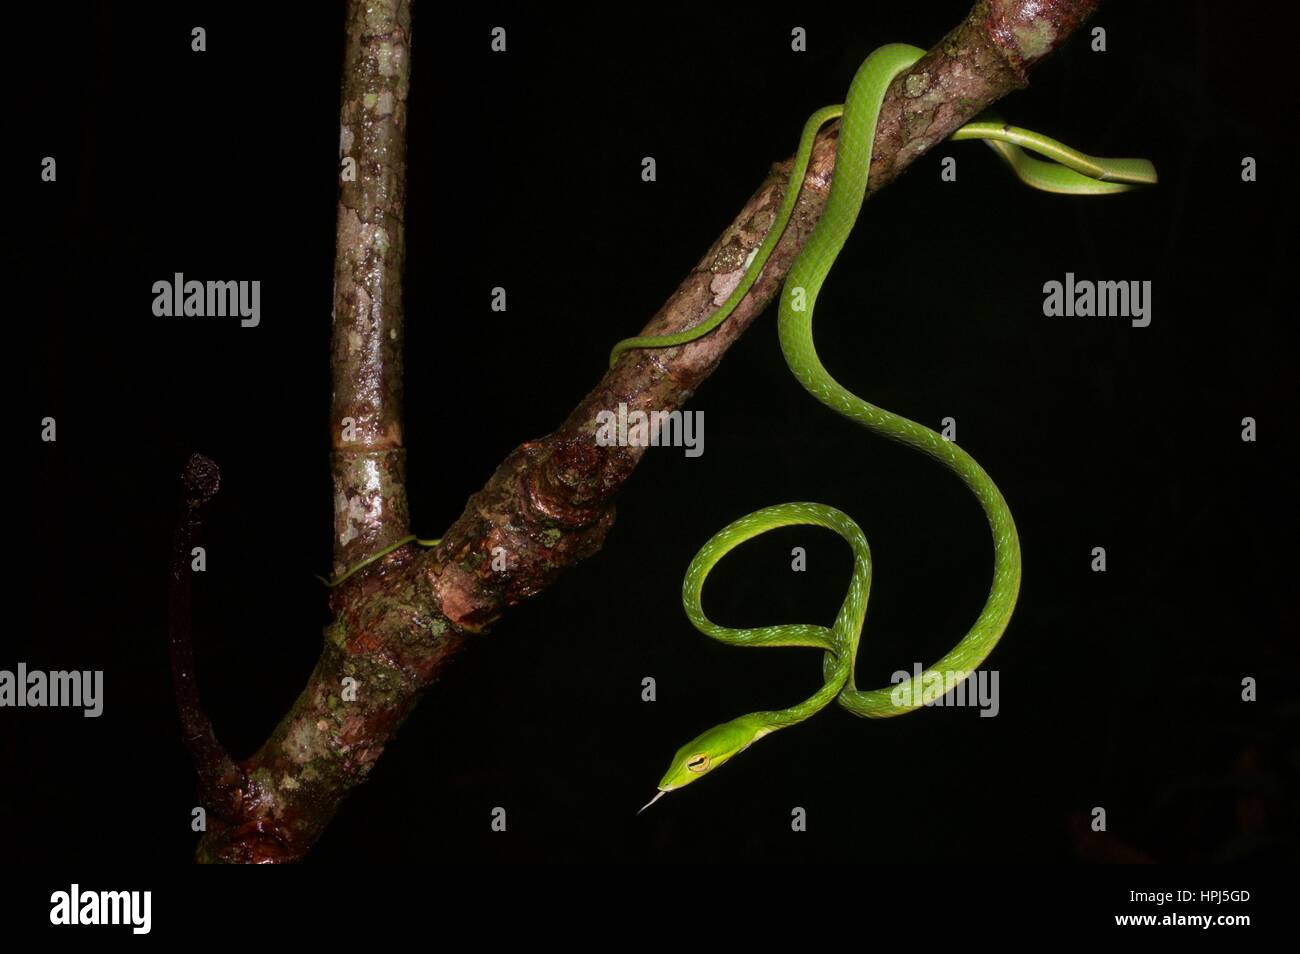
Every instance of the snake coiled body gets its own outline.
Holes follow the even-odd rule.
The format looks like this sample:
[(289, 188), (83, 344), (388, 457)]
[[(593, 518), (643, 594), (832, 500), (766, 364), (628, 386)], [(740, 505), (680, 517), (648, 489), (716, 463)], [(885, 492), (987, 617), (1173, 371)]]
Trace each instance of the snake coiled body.
[[(834, 701), (858, 717), (885, 718), (909, 712), (933, 698), (904, 684), (861, 692), (854, 683), (854, 666), (871, 584), (871, 555), (865, 535), (853, 520), (836, 508), (815, 502), (777, 504), (739, 518), (711, 537), (692, 560), (683, 583), (683, 605), (692, 624), (705, 635), (736, 646), (801, 646), (824, 651), (823, 684), (811, 697), (786, 709), (748, 713), (708, 730), (680, 748), (659, 785), (656, 799), (705, 775), (765, 735), (805, 720)], [(778, 330), (784, 358), (801, 385), (825, 406), (876, 434), (918, 449), (956, 474), (975, 496), (989, 522), (994, 548), (993, 580), (980, 615), (955, 647), (920, 675), (922, 686), (930, 685), (936, 673), (949, 688), (984, 662), (1006, 629), (1015, 607), (1021, 580), (1021, 554), (1015, 523), (1005, 499), (987, 473), (968, 453), (930, 428), (864, 401), (831, 377), (817, 355), (812, 332), (814, 306), (820, 289), (855, 224), (865, 195), (878, 117), (890, 83), (924, 54), (920, 48), (894, 43), (874, 51), (857, 71), (844, 105), (822, 108), (805, 124), (788, 187), (771, 229), (735, 290), (718, 311), (691, 329), (670, 336), (626, 338), (613, 348), (611, 365), (630, 349), (677, 346), (700, 338), (722, 323), (751, 288), (789, 221), (819, 128), (832, 118), (843, 115), (829, 197), (817, 225), (788, 273), (779, 299)], [(706, 617), (701, 604), (704, 583), (711, 569), (733, 548), (769, 530), (792, 525), (821, 526), (839, 534), (853, 549), (854, 565), (847, 595), (831, 627), (792, 624), (740, 629), (719, 625)], [(1045, 191), (1092, 195), (1124, 191), (1156, 181), (1155, 169), (1143, 159), (1096, 159), (1034, 132), (987, 120), (964, 125), (952, 139), (985, 139), (1025, 184)], [(1025, 154), (1026, 147), (1052, 160), (1044, 161)]]

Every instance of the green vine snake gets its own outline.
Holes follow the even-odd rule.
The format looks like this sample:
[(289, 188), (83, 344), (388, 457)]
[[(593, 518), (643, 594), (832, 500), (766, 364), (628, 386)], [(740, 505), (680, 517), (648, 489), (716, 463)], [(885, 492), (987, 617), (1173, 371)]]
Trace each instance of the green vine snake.
[[(744, 516), (723, 528), (704, 544), (688, 567), (682, 589), (685, 612), (698, 631), (727, 644), (742, 646), (796, 646), (823, 650), (823, 685), (810, 698), (785, 709), (747, 713), (701, 733), (678, 750), (649, 804), (713, 771), (762, 737), (805, 720), (833, 702), (863, 718), (887, 718), (904, 714), (933, 700), (933, 695), (909, 692), (907, 684), (866, 691), (856, 689), (854, 668), (872, 575), (869, 545), (859, 526), (842, 511), (823, 504), (800, 502), (774, 505)], [(1019, 592), (1021, 560), (1016, 526), (1005, 500), (989, 476), (970, 455), (929, 428), (865, 402), (838, 383), (821, 364), (812, 339), (812, 316), (817, 294), (856, 222), (865, 194), (878, 116), (890, 83), (926, 52), (910, 45), (890, 44), (877, 49), (865, 60), (852, 81), (845, 104), (821, 108), (805, 123), (783, 200), (765, 238), (730, 297), (708, 319), (685, 331), (665, 336), (626, 338), (613, 346), (611, 368), (627, 350), (680, 346), (707, 335), (726, 320), (756, 281), (792, 216), (818, 131), (826, 122), (842, 117), (830, 193), (820, 219), (786, 277), (779, 304), (778, 331), (785, 360), (803, 387), (833, 410), (877, 434), (920, 450), (952, 470), (976, 496), (990, 524), (994, 545), (993, 581), (983, 609), (959, 644), (920, 675), (923, 686), (932, 675), (969, 674), (987, 658), (1009, 623)], [(712, 568), (733, 548), (771, 529), (793, 525), (821, 526), (840, 535), (853, 550), (854, 566), (847, 595), (831, 627), (796, 623), (738, 630), (713, 623), (701, 609), (703, 584)], [(992, 117), (964, 125), (950, 137), (953, 141), (983, 139), (1027, 186), (1044, 191), (1077, 195), (1119, 193), (1156, 182), (1155, 168), (1145, 159), (1094, 158), (1038, 133), (1007, 125)], [(409, 542), (434, 547), (440, 540), (420, 540), (411, 534), (389, 545), (325, 583), (332, 588)]]
[[(935, 698), (902, 685), (864, 691), (856, 689), (854, 667), (872, 576), (869, 546), (859, 526), (840, 510), (821, 504), (800, 502), (771, 506), (735, 520), (707, 541), (689, 564), (683, 585), (683, 605), (692, 625), (709, 637), (736, 646), (796, 646), (823, 650), (823, 684), (811, 697), (786, 709), (746, 713), (703, 732), (678, 750), (650, 803), (705, 776), (765, 736), (805, 720), (834, 701), (858, 717), (887, 718), (907, 713)], [(890, 44), (873, 51), (855, 74), (844, 105), (821, 108), (805, 124), (782, 202), (765, 239), (730, 296), (710, 318), (683, 332), (657, 337), (632, 337), (616, 343), (610, 356), (611, 368), (628, 350), (676, 346), (702, 338), (726, 320), (757, 279), (792, 215), (818, 130), (832, 118), (843, 117), (830, 191), (823, 213), (788, 274), (779, 300), (778, 329), (783, 356), (801, 385), (826, 406), (877, 434), (908, 445), (935, 459), (955, 473), (976, 496), (990, 524), (994, 547), (993, 581), (985, 604), (969, 631), (954, 648), (920, 675), (924, 687), (938, 674), (950, 688), (984, 662), (1007, 627), (1019, 593), (1022, 561), (1016, 527), (1004, 497), (982, 467), (966, 452), (931, 429), (866, 402), (838, 383), (821, 364), (812, 339), (812, 316), (818, 292), (855, 223), (865, 195), (877, 122), (887, 89), (895, 77), (915, 64), (926, 51), (905, 44)], [(848, 592), (831, 627), (791, 624), (739, 629), (717, 625), (705, 615), (701, 603), (704, 582), (711, 569), (733, 548), (769, 530), (790, 525), (822, 526), (840, 535), (851, 547), (855, 559)], [(987, 119), (962, 126), (951, 139), (984, 139), (1027, 186), (1051, 192), (1094, 195), (1121, 192), (1156, 182), (1155, 168), (1147, 160), (1094, 158), (1037, 133)]]
[(332, 580), (316, 574), (317, 579), (330, 588), (335, 588), (360, 571), (407, 544), (414, 543), (423, 547), (436, 547), (441, 543), (441, 539), (423, 540), (414, 535), (408, 535), (371, 554)]

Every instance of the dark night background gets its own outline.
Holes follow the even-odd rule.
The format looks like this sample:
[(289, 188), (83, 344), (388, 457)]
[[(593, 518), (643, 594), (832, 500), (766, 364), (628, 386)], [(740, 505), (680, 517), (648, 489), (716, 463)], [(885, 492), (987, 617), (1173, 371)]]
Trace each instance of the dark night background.
[[(733, 650), (695, 633), (679, 607), (680, 578), (699, 544), (734, 517), (780, 500), (818, 500), (848, 511), (870, 538), (877, 569), (857, 673), (863, 689), (948, 650), (970, 626), (987, 591), (992, 554), (985, 521), (966, 489), (929, 459), (858, 430), (808, 398), (784, 366), (770, 313), (741, 340), (688, 407), (705, 412), (705, 455), (652, 449), (621, 496), (618, 520), (603, 551), (465, 650), (327, 831), (311, 861), (862, 859), (874, 861), (1275, 860), (1295, 857), (1296, 723), (1293, 509), (1283, 449), (1294, 446), (1293, 341), (1282, 324), (1295, 200), (1267, 63), (1231, 68), (1270, 32), (1216, 3), (1103, 6), (1108, 52), (1091, 52), (1086, 27), (998, 107), (1010, 119), (1098, 155), (1147, 156), (1158, 165), (1159, 188), (1092, 200), (1027, 191), (978, 143), (940, 145), (867, 206), (818, 303), (817, 344), (831, 372), (863, 398), (931, 425), (955, 416), (959, 440), (998, 481), (1018, 521), (1026, 566), (1019, 612), (987, 665), (1000, 671), (1001, 714), (942, 708), (877, 723), (835, 708), (763, 742), (709, 779), (635, 817), (676, 748), (701, 729), (746, 711), (792, 704), (819, 684), (817, 652)], [(194, 599), (201, 684), (222, 741), (240, 758), (259, 746), (307, 680), (325, 626), (331, 521), (327, 429), (342, 5), (49, 8), (19, 55), (5, 161), (14, 204), (1, 225), (10, 296), (9, 610), (0, 668), (105, 669), (105, 711), (0, 711), (0, 822), (8, 849), (37, 860), (190, 861), (194, 782), (173, 709), (165, 643), (166, 567), (181, 462), (197, 449), (224, 472)], [(600, 376), (611, 343), (640, 329), (738, 210), (816, 107), (841, 100), (860, 60), (886, 41), (931, 46), (967, 12), (967, 0), (878, 5), (854, 18), (661, 7), (538, 16), (481, 5), (463, 14), (426, 2), (415, 5), (408, 186), (406, 444), (414, 530), (438, 536), (513, 446), (553, 429)], [(751, 542), (716, 570), (706, 596), (712, 617), (734, 625), (832, 620), (848, 579), (849, 551), (830, 533), (794, 528)], [(262, 280), (262, 323), (153, 317), (151, 284), (178, 271), (192, 278)], [(1154, 321), (1043, 318), (1041, 285), (1070, 271), (1081, 278), (1152, 281)], [(1076, 833), (1096, 805), (1107, 808), (1108, 834)], [(509, 29), (506, 56), (487, 50), (494, 25)], [(789, 52), (792, 26), (808, 28), (809, 53)], [(793, 545), (809, 549), (808, 573), (789, 572)], [(58, 158), (57, 185), (38, 181), (44, 155)], [(940, 157), (957, 156), (958, 182), (940, 182)], [(494, 285), (509, 289), (506, 315), (487, 308)], [(58, 443), (38, 441), (43, 416), (58, 418)], [(1258, 678), (1260, 702), (1240, 702), (1242, 677)], [(507, 807), (509, 832), (489, 831), (492, 807)], [(808, 809), (809, 831), (790, 832), (791, 807)], [(194, 25), (208, 29), (208, 53), (189, 51)], [(1245, 155), (1259, 160), (1259, 182), (1239, 181)], [(640, 702), (642, 677), (657, 678), (659, 702)], [(1259, 420), (1258, 443), (1239, 440), (1245, 415)], [(658, 182), (640, 182), (644, 155), (657, 157)], [(1089, 570), (1092, 547), (1106, 547), (1108, 572)]]

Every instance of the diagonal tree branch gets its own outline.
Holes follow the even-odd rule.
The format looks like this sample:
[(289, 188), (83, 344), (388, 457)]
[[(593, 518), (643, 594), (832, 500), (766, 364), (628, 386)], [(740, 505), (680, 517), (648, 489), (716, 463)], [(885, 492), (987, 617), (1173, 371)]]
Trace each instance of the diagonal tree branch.
[[(434, 552), (402, 547), (335, 590), (323, 651), (304, 691), (261, 749), (241, 766), (247, 781), (235, 817), (211, 828), (199, 844), (199, 861), (293, 861), (306, 854), (349, 791), (363, 780), (412, 708), (470, 634), (482, 633), (509, 608), (547, 588), (564, 570), (599, 550), (614, 519), (614, 497), (642, 457), (643, 448), (599, 446), (595, 440), (596, 412), (626, 403), (630, 410), (672, 410), (683, 405), (774, 295), (825, 206), (838, 132), (833, 125), (818, 138), (794, 217), (759, 279), (728, 321), (707, 337), (677, 348), (630, 353), (595, 386), (554, 433), (516, 448), (475, 495)], [(341, 191), (333, 362), (333, 394), (336, 571), (408, 534), (400, 430), (402, 209), (409, 8), (402, 0), (350, 0), (343, 99), (344, 153), (351, 145), (362, 179)], [(868, 197), (891, 182), (915, 160), (988, 105), (1027, 83), (1027, 72), (1093, 12), (1098, 0), (978, 0), (969, 15), (889, 89), (878, 124)], [(659, 335), (692, 327), (720, 305), (740, 278), (749, 253), (760, 244), (782, 197), (790, 164), (778, 163), (731, 224), (640, 334)], [(504, 572), (491, 566), (498, 546), (507, 554)], [(352, 442), (341, 436), (344, 416), (356, 424)]]

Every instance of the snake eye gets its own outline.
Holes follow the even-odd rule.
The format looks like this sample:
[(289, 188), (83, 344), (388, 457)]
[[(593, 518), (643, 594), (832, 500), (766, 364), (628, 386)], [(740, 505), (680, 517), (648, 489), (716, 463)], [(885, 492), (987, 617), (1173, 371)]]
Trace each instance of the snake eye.
[(686, 763), (686, 767), (690, 772), (698, 774), (707, 770), (710, 762), (710, 756), (706, 753), (698, 753), (690, 758)]

